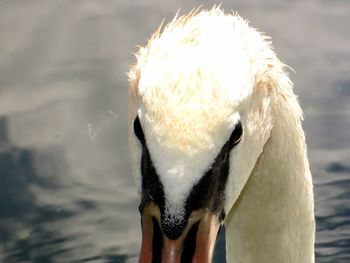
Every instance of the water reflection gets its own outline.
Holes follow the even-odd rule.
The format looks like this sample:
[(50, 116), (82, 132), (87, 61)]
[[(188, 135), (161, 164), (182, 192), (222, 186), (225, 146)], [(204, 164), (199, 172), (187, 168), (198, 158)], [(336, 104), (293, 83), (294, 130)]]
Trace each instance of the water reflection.
[(350, 258), (350, 239), (349, 235), (350, 231), (350, 208), (349, 204), (350, 196), (350, 178), (349, 180), (350, 169), (349, 165), (337, 161), (327, 164), (324, 169), (325, 173), (324, 174), (327, 178), (327, 182), (325, 182), (316, 186), (316, 195), (324, 208), (318, 211), (317, 222), (318, 241), (316, 245), (316, 255), (319, 262), (349, 262)]
[[(38, 204), (31, 190), (32, 187), (43, 187), (47, 189), (56, 189), (60, 187), (50, 178), (40, 177), (35, 168), (36, 151), (32, 149), (18, 148), (12, 144), (8, 137), (7, 130), (7, 121), (4, 116), (0, 120), (0, 143), (1, 147), (0, 158), (0, 172), (1, 176), (0, 193), (0, 240), (4, 254), (2, 256), (3, 262), (19, 262), (31, 260), (37, 262), (52, 262), (54, 256), (65, 252), (70, 249), (63, 247), (68, 238), (63, 238), (59, 231), (52, 228), (44, 227), (46, 222), (53, 224), (58, 221), (70, 218), (73, 214), (68, 211), (60, 211), (55, 207)], [(54, 166), (51, 162), (49, 165), (51, 171), (54, 172)]]
[[(127, 82), (125, 73), (133, 60), (134, 45), (142, 44), (163, 18), (170, 19), (179, 7), (185, 12), (200, 5), (202, 1), (112, 1), (75, 1), (71, 0), (31, 1), (0, 1), (0, 251), (0, 262), (136, 262), (140, 243), (140, 228), (136, 191), (130, 171), (127, 136)], [(317, 226), (317, 241), (316, 248), (317, 262), (350, 262), (350, 256), (350, 148), (349, 133), (350, 127), (348, 70), (350, 66), (348, 26), (350, 5), (348, 1), (299, 1), (225, 1), (223, 7), (227, 10), (233, 9), (252, 21), (253, 25), (272, 36), (277, 52), (297, 73), (292, 75), (306, 115), (305, 127), (307, 134), (310, 161), (315, 183)], [(225, 254), (223, 231), (219, 238), (214, 262), (224, 262)]]

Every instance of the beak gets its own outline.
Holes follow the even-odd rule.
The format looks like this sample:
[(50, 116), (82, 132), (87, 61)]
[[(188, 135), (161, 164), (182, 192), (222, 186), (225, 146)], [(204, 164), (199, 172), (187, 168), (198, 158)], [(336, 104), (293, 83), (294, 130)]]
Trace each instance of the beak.
[(220, 221), (216, 215), (206, 210), (202, 209), (194, 211), (191, 213), (186, 226), (180, 236), (176, 239), (170, 239), (164, 234), (160, 226), (160, 215), (159, 208), (153, 202), (143, 207), (141, 220), (142, 228), (142, 245), (140, 254), (139, 263), (178, 263), (182, 262), (203, 263), (211, 263), (216, 240), (220, 226)]

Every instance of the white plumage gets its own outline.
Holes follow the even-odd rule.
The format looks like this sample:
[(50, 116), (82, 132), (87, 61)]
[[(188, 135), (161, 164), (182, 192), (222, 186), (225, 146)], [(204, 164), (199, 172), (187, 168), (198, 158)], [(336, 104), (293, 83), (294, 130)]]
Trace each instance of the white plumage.
[[(285, 67), (275, 55), (268, 38), (249, 26), (247, 22), (235, 14), (226, 15), (217, 6), (210, 11), (192, 12), (188, 16), (177, 17), (165, 27), (158, 30), (151, 38), (146, 46), (141, 48), (137, 54), (137, 63), (130, 69), (130, 127), (137, 114), (140, 119), (149, 151), (163, 187), (166, 203), (166, 213), (181, 219), (185, 201), (192, 188), (209, 168), (222, 146), (228, 139), (239, 118), (244, 130), (242, 141), (230, 153), (230, 170), (225, 192), (227, 263), (244, 262), (288, 262), (307, 263), (314, 262), (314, 214), (312, 182), (306, 152), (305, 137), (301, 126), (302, 112), (292, 89), (292, 84), (285, 72)], [(135, 177), (141, 194), (140, 145), (131, 129), (130, 144)]]

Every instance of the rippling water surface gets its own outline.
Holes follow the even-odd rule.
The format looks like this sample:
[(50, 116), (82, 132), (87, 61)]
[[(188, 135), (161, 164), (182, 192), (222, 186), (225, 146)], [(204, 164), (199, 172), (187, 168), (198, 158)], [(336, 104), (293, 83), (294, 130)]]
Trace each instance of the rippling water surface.
[[(136, 262), (140, 243), (140, 231), (136, 191), (130, 172), (127, 143), (127, 81), (125, 73), (134, 59), (135, 46), (143, 43), (164, 17), (169, 20), (181, 6), (183, 13), (200, 5), (201, 1), (91, 0), (10, 0), (0, 0), (0, 262)], [(249, 19), (252, 25), (272, 36), (279, 57), (296, 71), (291, 77), (295, 83), (295, 90), (300, 96), (306, 119), (304, 123), (309, 147), (309, 156), (315, 184), (317, 224), (317, 237), (316, 252), (317, 262), (350, 262), (350, 71), (350, 3), (345, 0), (276, 1), (241, 0), (237, 1), (224, 1), (223, 7), (227, 10), (234, 9), (242, 16)], [(223, 236), (220, 237), (215, 262), (224, 262), (225, 253)]]

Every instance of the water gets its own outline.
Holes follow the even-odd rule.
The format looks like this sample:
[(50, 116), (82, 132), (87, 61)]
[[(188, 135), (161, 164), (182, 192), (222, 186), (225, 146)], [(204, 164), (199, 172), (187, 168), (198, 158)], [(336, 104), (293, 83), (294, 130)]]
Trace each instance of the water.
[[(136, 191), (130, 173), (127, 142), (127, 81), (125, 73), (134, 60), (132, 52), (136, 51), (135, 45), (143, 43), (164, 17), (169, 20), (180, 6), (184, 13), (200, 5), (201, 1), (169, 1), (83, 0), (38, 1), (0, 0), (0, 262), (136, 262), (140, 243), (140, 231)], [(224, 1), (223, 7), (227, 10), (234, 9), (242, 16), (250, 19), (252, 25), (272, 36), (278, 56), (297, 72), (292, 77), (305, 112), (305, 122), (311, 167), (314, 176), (316, 200), (317, 230), (316, 262), (350, 262), (350, 106), (350, 38), (349, 34), (350, 16), (350, 4), (347, 0), (325, 1), (277, 1), (277, 0)], [(224, 242), (221, 236), (215, 262), (224, 262)]]

